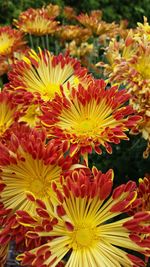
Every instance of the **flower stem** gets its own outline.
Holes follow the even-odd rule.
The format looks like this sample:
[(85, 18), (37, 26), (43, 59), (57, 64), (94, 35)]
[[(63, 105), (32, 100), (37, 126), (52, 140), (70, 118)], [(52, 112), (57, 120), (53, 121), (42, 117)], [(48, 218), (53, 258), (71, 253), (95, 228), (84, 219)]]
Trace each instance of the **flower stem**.
[(44, 36), (41, 36), (42, 46), (44, 50), (46, 48), (45, 43)]
[(33, 35), (29, 34), (29, 38), (30, 44), (32, 49), (34, 49), (33, 40), (32, 36)]
[(49, 49), (49, 37), (50, 36), (46, 35), (46, 47), (48, 51)]

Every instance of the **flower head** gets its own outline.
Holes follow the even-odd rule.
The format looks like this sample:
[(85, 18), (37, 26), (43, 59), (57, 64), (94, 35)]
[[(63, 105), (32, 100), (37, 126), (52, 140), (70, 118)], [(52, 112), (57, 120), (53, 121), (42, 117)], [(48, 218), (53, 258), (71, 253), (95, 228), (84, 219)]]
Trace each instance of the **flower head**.
[(139, 181), (139, 185), (137, 191), (138, 197), (141, 198), (141, 203), (140, 207), (138, 207), (137, 211), (150, 211), (150, 176), (146, 177), (142, 178), (144, 179), (140, 178)]
[(48, 10), (43, 8), (39, 9), (33, 9), (31, 8), (21, 13), (18, 20), (14, 20), (14, 23), (22, 32), (31, 34), (33, 35), (40, 36), (48, 34), (53, 34), (58, 28), (58, 26), (59, 22), (54, 20), (49, 14), (49, 12)]
[(59, 16), (60, 12), (61, 11), (60, 6), (56, 5), (54, 5), (50, 3), (50, 4), (46, 6), (46, 9), (49, 17), (53, 18)]
[(21, 50), (24, 47), (26, 42), (23, 39), (23, 34), (19, 31), (15, 29), (13, 29), (9, 26), (3, 26), (5, 27), (0, 27), (0, 57), (4, 56), (7, 57), (13, 54), (14, 50), (15, 51)]
[(5, 136), (5, 135), (10, 128), (15, 122), (17, 119), (19, 115), (18, 107), (17, 104), (15, 104), (13, 97), (13, 95), (8, 93), (4, 91), (3, 91), (1, 92), (0, 93), (0, 140), (2, 140)]
[(63, 12), (63, 16), (69, 20), (75, 19), (76, 17), (76, 12), (73, 8), (69, 6), (65, 6)]
[(80, 150), (81, 154), (88, 152), (91, 153), (93, 148), (97, 153), (101, 153), (100, 145), (104, 146), (109, 153), (112, 151), (109, 143), (113, 143), (118, 144), (121, 139), (128, 140), (128, 138), (124, 132), (133, 125), (135, 125), (137, 120), (139, 120), (139, 116), (127, 116), (134, 112), (130, 106), (122, 106), (130, 97), (128, 93), (124, 90), (119, 91), (117, 87), (113, 87), (105, 90), (106, 83), (102, 80), (98, 80), (86, 89), (79, 85), (77, 89), (73, 90), (69, 99), (64, 96), (63, 98), (58, 96), (48, 105), (43, 105), (42, 109), (44, 114), (41, 118), (42, 122), (47, 129), (48, 135), (50, 137), (57, 138), (63, 140), (67, 140), (70, 145), (71, 154)]
[[(28, 198), (37, 198), (42, 199), (47, 205), (51, 205), (49, 200), (51, 195), (54, 196), (53, 191), (49, 185), (54, 181), (59, 181), (61, 175), (64, 171), (68, 171), (71, 165), (72, 161), (68, 156), (64, 158), (64, 147), (60, 143), (52, 140), (46, 144), (46, 137), (43, 131), (36, 131), (35, 129), (31, 129), (25, 125), (20, 126), (20, 131), (12, 133), (11, 139), (7, 146), (0, 144), (0, 166), (1, 170), (0, 177), (1, 203), (3, 203), (5, 209), (12, 209), (11, 214), (15, 213), (16, 210), (19, 209), (30, 211), (34, 213), (34, 207)], [(54, 201), (56, 200), (52, 197), (51, 200)]]
[(88, 55), (94, 51), (94, 47), (93, 44), (89, 44), (88, 42), (83, 42), (78, 46), (75, 40), (74, 40), (71, 42), (66, 44), (66, 49), (68, 50), (70, 55), (72, 56), (76, 56), (81, 59), (83, 58), (81, 57), (84, 57)]
[[(139, 258), (127, 253), (124, 249), (128, 249), (140, 252), (146, 253), (147, 243), (140, 236), (139, 232), (148, 232), (150, 227), (146, 226), (150, 219), (150, 213), (143, 213), (143, 217), (138, 216), (138, 214), (133, 217), (118, 219), (118, 215), (124, 214), (130, 207), (136, 198), (136, 186), (134, 182), (129, 182), (114, 189), (113, 193), (109, 196), (111, 192), (113, 183), (113, 173), (111, 169), (104, 175), (94, 167), (92, 177), (87, 176), (83, 171), (75, 171), (62, 182), (63, 190), (59, 190), (55, 184), (53, 187), (59, 200), (59, 204), (57, 205), (55, 215), (49, 210), (37, 206), (37, 212), (45, 221), (49, 222), (49, 229), (45, 230), (39, 225), (39, 231), (36, 222), (32, 224), (33, 230), (26, 234), (30, 239), (43, 236), (52, 236), (52, 240), (47, 242), (39, 247), (20, 255), (17, 259), (22, 260), (22, 265), (39, 266), (55, 267), (67, 254), (69, 256), (66, 265), (71, 267), (80, 266), (115, 266), (121, 267), (139, 266), (143, 266), (144, 262)], [(26, 220), (26, 216), (20, 210), (18, 213), (18, 220), (22, 225)], [(136, 234), (139, 242), (133, 241)]]
[(150, 42), (150, 26), (148, 22), (146, 17), (144, 15), (144, 22), (142, 23), (137, 23), (138, 27), (137, 28), (137, 34), (136, 32), (137, 36), (141, 36), (146, 35), (148, 38)]
[(62, 42), (75, 40), (78, 43), (80, 43), (84, 41), (88, 40), (91, 35), (91, 31), (89, 29), (85, 29), (77, 25), (67, 25), (60, 27), (60, 28), (57, 35), (58, 35)]
[(22, 89), (32, 93), (34, 96), (38, 96), (45, 101), (52, 100), (56, 93), (61, 95), (61, 87), (65, 88), (65, 93), (67, 94), (69, 93), (68, 88), (68, 83), (71, 86), (75, 86), (80, 83), (87, 84), (92, 80), (91, 76), (87, 75), (87, 71), (85, 68), (81, 68), (79, 61), (68, 56), (59, 55), (57, 56), (52, 55), (48, 50), (42, 51), (40, 50), (38, 55), (35, 51), (31, 50), (28, 57), (24, 57), (23, 61), (18, 61), (13, 67), (13, 71), (10, 71), (9, 76), (10, 82), (8, 86), (13, 90)]
[(93, 34), (97, 36), (108, 33), (109, 32), (115, 31), (117, 29), (117, 25), (113, 22), (114, 23), (106, 23), (105, 21), (101, 20), (101, 15), (102, 15), (101, 11), (92, 11), (90, 15), (86, 14), (83, 14), (83, 13), (76, 17), (79, 22), (90, 30), (91, 30)]

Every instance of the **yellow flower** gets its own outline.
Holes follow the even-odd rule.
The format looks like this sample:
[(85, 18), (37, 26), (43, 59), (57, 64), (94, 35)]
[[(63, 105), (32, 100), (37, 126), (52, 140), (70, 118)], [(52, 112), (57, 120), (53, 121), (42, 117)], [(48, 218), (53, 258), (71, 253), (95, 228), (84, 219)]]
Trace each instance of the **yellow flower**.
[[(89, 266), (131, 267), (135, 264), (145, 264), (140, 258), (128, 253), (123, 249), (128, 249), (131, 251), (137, 251), (143, 254), (148, 246), (139, 234), (140, 224), (142, 224), (142, 228), (140, 232), (148, 232), (147, 225), (147, 221), (150, 220), (150, 213), (145, 212), (141, 218), (138, 214), (133, 217), (118, 219), (117, 216), (125, 213), (136, 199), (135, 182), (129, 182), (118, 187), (114, 190), (111, 196), (109, 196), (111, 192), (113, 183), (113, 173), (111, 169), (105, 174), (103, 174), (95, 168), (93, 168), (93, 175), (92, 179), (82, 171), (75, 171), (70, 175), (65, 178), (62, 182), (64, 189), (60, 191), (55, 185), (54, 189), (59, 199), (59, 203), (55, 209), (55, 214), (48, 209), (39, 207), (37, 209), (37, 214), (44, 219), (42, 223), (38, 225), (38, 221), (32, 224), (33, 230), (27, 233), (28, 238), (34, 239), (36, 237), (51, 237), (52, 239), (39, 247), (35, 248), (20, 255), (17, 259), (22, 261), (22, 264), (37, 267), (41, 264), (48, 267), (55, 267), (66, 255), (68, 259), (65, 266), (73, 267), (80, 266), (91, 267)], [(31, 225), (30, 221), (30, 217), (28, 214), (29, 223), (26, 222), (27, 215), (19, 211), (18, 214), (18, 221), (23, 224)], [(42, 230), (41, 226), (44, 222), (45, 218), (50, 230)], [(139, 245), (133, 240), (136, 234), (139, 239)], [(38, 226), (40, 227), (41, 231), (38, 231)]]
[(13, 103), (13, 100), (12, 95), (6, 92), (2, 91), (1, 93), (0, 91), (0, 139), (4, 138), (5, 135), (12, 125), (13, 125), (17, 118), (19, 114), (18, 115), (18, 110), (17, 105)]
[(3, 56), (7, 57), (13, 54), (13, 52), (23, 48), (24, 47), (26, 42), (23, 39), (23, 34), (19, 31), (15, 29), (13, 29), (9, 26), (3, 26), (5, 27), (0, 27), (0, 56)]
[(21, 13), (18, 20), (14, 20), (14, 23), (22, 32), (27, 33), (38, 36), (46, 35), (47, 34), (51, 34), (55, 33), (58, 28), (58, 26), (59, 22), (54, 20), (54, 19), (49, 16), (49, 12), (48, 10), (43, 8), (39, 9), (33, 9), (31, 8)]
[(66, 95), (69, 93), (68, 86), (74, 87), (80, 83), (87, 84), (92, 80), (91, 76), (87, 75), (87, 71), (85, 68), (81, 68), (79, 61), (68, 56), (59, 55), (57, 56), (52, 55), (48, 50), (42, 51), (40, 50), (39, 54), (32, 50), (31, 51), (28, 57), (24, 57), (22, 61), (18, 61), (14, 66), (12, 71), (9, 74), (9, 78), (10, 82), (8, 86), (13, 90), (23, 89), (31, 93), (35, 96), (40, 96), (44, 101), (48, 101), (54, 98), (56, 93), (60, 95), (62, 90), (61, 89), (62, 85)]

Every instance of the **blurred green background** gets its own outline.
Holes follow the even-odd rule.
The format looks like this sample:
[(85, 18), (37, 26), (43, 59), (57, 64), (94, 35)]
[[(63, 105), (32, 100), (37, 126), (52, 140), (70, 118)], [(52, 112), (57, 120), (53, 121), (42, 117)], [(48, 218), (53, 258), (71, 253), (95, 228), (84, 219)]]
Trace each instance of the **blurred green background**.
[(31, 7), (37, 8), (50, 3), (57, 4), (61, 6), (68, 5), (74, 7), (79, 14), (81, 11), (86, 12), (96, 9), (101, 9), (103, 12), (103, 19), (109, 22), (115, 21), (119, 21), (121, 19), (128, 19), (130, 26), (135, 26), (138, 21), (143, 21), (143, 16), (149, 17), (150, 13), (150, 0), (122, 0), (123, 1), (117, 0), (80, 0), (50, 0), (52, 1), (46, 0), (11, 0), (0, 0), (0, 24), (7, 24), (11, 23), (12, 19), (17, 17), (21, 11)]

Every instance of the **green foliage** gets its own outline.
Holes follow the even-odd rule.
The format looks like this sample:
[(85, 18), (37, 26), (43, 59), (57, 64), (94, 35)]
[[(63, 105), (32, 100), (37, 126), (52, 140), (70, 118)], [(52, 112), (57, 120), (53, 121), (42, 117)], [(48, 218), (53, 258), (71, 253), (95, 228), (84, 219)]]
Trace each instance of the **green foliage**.
[(119, 21), (121, 19), (127, 19), (130, 26), (135, 26), (138, 21), (143, 21), (143, 16), (149, 17), (150, 11), (150, 7), (149, 0), (142, 0), (144, 1), (136, 0), (121, 0), (123, 1), (117, 0), (99, 0), (101, 1), (93, 0), (81, 0), (83, 1), (77, 0), (35, 0), (37, 1), (31, 0), (4, 0), (6, 1), (0, 0), (0, 24), (8, 24), (12, 22), (13, 18), (17, 18), (20, 12), (27, 9), (31, 7), (33, 8), (37, 8), (41, 7), (50, 3), (54, 4), (58, 4), (60, 6), (68, 5), (74, 7), (77, 11), (77, 13), (86, 12), (90, 12), (91, 10), (100, 9), (103, 11), (103, 19), (109, 22), (115, 21)]
[(96, 153), (92, 154), (89, 161), (90, 165), (91, 166), (95, 165), (99, 169), (104, 172), (105, 172), (110, 168), (114, 170), (115, 176), (115, 186), (127, 181), (131, 179), (137, 182), (139, 177), (143, 178), (145, 174), (150, 172), (150, 156), (148, 159), (144, 159), (143, 156), (143, 152), (146, 148), (146, 142), (140, 135), (136, 136), (129, 135), (129, 141), (123, 141), (118, 145), (113, 145), (113, 151), (111, 155), (110, 155), (105, 151), (104, 150), (102, 155), (97, 155)]

